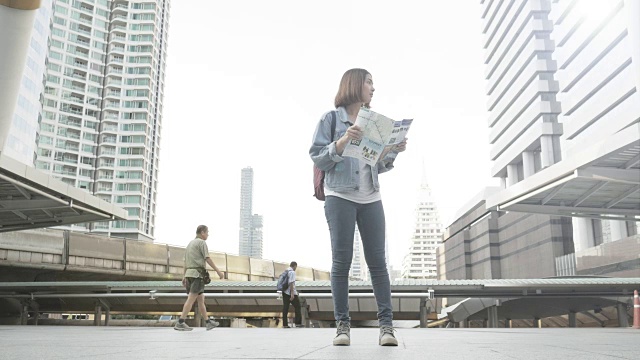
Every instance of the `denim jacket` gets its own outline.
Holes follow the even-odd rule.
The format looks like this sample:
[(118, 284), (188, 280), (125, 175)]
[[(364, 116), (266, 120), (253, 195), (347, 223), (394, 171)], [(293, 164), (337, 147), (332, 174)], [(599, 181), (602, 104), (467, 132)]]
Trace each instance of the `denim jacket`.
[[(336, 141), (343, 136), (350, 125), (347, 113), (344, 107), (340, 107), (335, 110), (336, 114), (336, 126), (333, 140), (331, 137), (331, 112), (325, 113), (319, 122), (314, 133), (312, 145), (309, 151), (310, 156), (316, 166), (321, 170), (325, 171), (325, 186), (332, 191), (341, 192), (355, 191), (359, 189), (359, 160), (351, 157), (343, 157), (337, 154), (336, 149)], [(371, 166), (372, 182), (375, 190), (379, 192), (378, 174), (391, 170), (393, 167), (393, 162), (397, 154), (396, 152), (390, 151), (385, 157), (378, 162), (376, 166)]]

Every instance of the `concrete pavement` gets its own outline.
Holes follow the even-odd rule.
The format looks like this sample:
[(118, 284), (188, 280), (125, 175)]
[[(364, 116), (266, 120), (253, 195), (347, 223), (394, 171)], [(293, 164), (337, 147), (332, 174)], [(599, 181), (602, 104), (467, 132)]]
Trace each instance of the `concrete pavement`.
[(599, 359), (640, 359), (640, 330), (613, 328), (600, 328), (496, 329), (398, 329), (397, 336), (401, 345), (397, 347), (381, 347), (377, 345), (378, 330), (370, 328), (352, 328), (352, 345), (348, 347), (333, 347), (331, 342), (335, 329), (218, 328), (208, 332), (203, 328), (197, 328), (190, 332), (178, 332), (170, 328), (136, 327), (48, 326), (0, 326), (0, 359), (178, 359), (347, 359), (351, 360), (416, 359)]

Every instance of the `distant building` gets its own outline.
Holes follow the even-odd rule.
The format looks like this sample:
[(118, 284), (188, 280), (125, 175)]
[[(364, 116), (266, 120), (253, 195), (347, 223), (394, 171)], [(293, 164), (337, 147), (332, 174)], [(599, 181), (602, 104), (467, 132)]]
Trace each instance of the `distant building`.
[(403, 261), (403, 265), (401, 277), (408, 279), (435, 279), (437, 276), (436, 253), (436, 248), (441, 245), (442, 241), (443, 227), (441, 223), (438, 208), (432, 196), (431, 191), (426, 179), (425, 169), (423, 167), (423, 173), (421, 185), (419, 189), (415, 211), (415, 228), (412, 236), (409, 242), (409, 250)]
[(362, 251), (362, 243), (358, 228), (356, 227), (354, 235), (353, 254), (351, 267), (350, 272), (350, 278), (362, 280), (367, 276), (368, 271), (364, 259), (364, 255)]
[(263, 216), (252, 213), (253, 197), (253, 170), (250, 166), (241, 170), (241, 183), (240, 206), (239, 253), (241, 255), (248, 256), (254, 258), (262, 258), (263, 254), (263, 235), (262, 231), (263, 225)]

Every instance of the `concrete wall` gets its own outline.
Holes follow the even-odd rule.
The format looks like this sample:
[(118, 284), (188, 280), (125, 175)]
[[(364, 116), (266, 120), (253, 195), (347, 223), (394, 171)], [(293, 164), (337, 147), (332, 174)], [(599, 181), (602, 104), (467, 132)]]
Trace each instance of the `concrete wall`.
[[(177, 280), (182, 279), (185, 248), (163, 244), (157, 244), (126, 239), (110, 238), (80, 233), (48, 229), (36, 229), (16, 232), (0, 233), (0, 281), (35, 281), (71, 279), (80, 280), (115, 280), (154, 279)], [(210, 252), (210, 256), (218, 268), (225, 273), (225, 279), (239, 281), (273, 281), (289, 264), (224, 253)], [(329, 280), (329, 272), (310, 268), (298, 267), (297, 274), (299, 280)], [(216, 280), (217, 276), (213, 274), (212, 279)]]
[(439, 279), (497, 279), (520, 278), (536, 278), (555, 276), (555, 258), (573, 252), (571, 219), (545, 215), (516, 213), (502, 213), (486, 210), (482, 201), (452, 224), (445, 232), (444, 243), (438, 250)]
[(576, 261), (576, 275), (598, 275), (616, 277), (640, 277), (640, 235), (635, 235), (627, 238), (603, 244), (575, 253)]

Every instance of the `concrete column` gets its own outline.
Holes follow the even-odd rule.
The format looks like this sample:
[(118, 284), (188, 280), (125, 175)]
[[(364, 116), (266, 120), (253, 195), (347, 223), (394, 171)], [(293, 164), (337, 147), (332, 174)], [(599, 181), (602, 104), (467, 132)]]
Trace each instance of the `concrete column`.
[(466, 328), (470, 328), (470, 323), (468, 319), (464, 319), (464, 320), (459, 323), (461, 323), (461, 327)]
[(301, 313), (301, 320), (303, 325), (308, 328), (310, 326), (308, 310), (306, 299), (300, 299)]
[(533, 327), (538, 328), (542, 328), (542, 326), (541, 319), (536, 317), (535, 317), (533, 321)]
[(615, 241), (628, 237), (627, 225), (625, 221), (613, 220), (609, 220), (608, 219), (610, 228), (611, 236), (611, 242)]
[(573, 234), (574, 248), (576, 253), (578, 252), (595, 246), (595, 240), (594, 236), (592, 223), (591, 219), (585, 218), (572, 218), (573, 228)]
[(499, 327), (498, 318), (498, 307), (495, 305), (488, 308), (487, 307), (488, 315), (488, 327), (491, 328), (497, 328)]
[(504, 327), (507, 328), (512, 328), (512, 320), (510, 319), (505, 319)]
[(505, 177), (501, 177), (500, 180), (500, 187), (503, 189), (507, 188), (507, 178)]
[(102, 306), (98, 303), (97, 305), (96, 303), (94, 314), (94, 326), (101, 326), (102, 310)]
[(20, 325), (27, 325), (28, 321), (28, 312), (29, 308), (27, 303), (23, 303), (21, 306), (20, 323)]
[(517, 165), (513, 164), (509, 164), (508, 166), (507, 164), (507, 187), (509, 187), (515, 184), (519, 181)]
[(427, 306), (428, 302), (426, 298), (422, 298), (420, 301), (420, 328), (428, 328), (427, 323), (428, 325), (428, 316), (430, 312), (430, 307)]
[(3, 54), (0, 58), (0, 151), (2, 151), (11, 126), (24, 67), (25, 67), (27, 54), (35, 19), (36, 12), (40, 5), (40, 1), (26, 0), (28, 1), (4, 1), (0, 3), (0, 24), (2, 24), (2, 31), (0, 31), (0, 48)]
[(105, 319), (104, 326), (109, 326), (110, 314), (110, 308), (106, 308), (105, 311)]
[(570, 311), (568, 315), (569, 327), (574, 328), (575, 328), (577, 324), (576, 317), (576, 312), (572, 311)]
[(628, 315), (627, 313), (626, 304), (621, 303), (617, 303), (616, 308), (617, 309), (618, 321), (619, 327), (625, 328), (629, 327)]
[(529, 177), (534, 174), (535, 174), (535, 153), (530, 151), (527, 151), (522, 153), (523, 165), (523, 175), (525, 179)]
[(202, 320), (199, 311), (199, 307), (197, 306), (197, 302), (193, 304), (194, 318), (194, 327), (202, 327)]
[(544, 135), (540, 137), (541, 149), (540, 158), (541, 162), (541, 166), (543, 169), (552, 165), (556, 163), (556, 157), (555, 153), (556, 153), (555, 145), (558, 141), (553, 139), (555, 138), (550, 135)]

